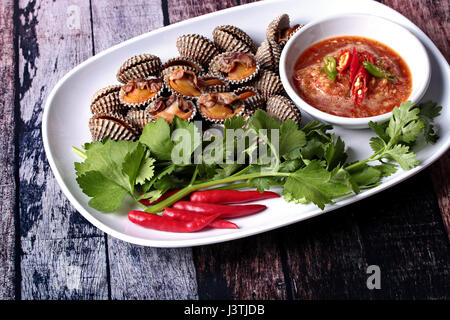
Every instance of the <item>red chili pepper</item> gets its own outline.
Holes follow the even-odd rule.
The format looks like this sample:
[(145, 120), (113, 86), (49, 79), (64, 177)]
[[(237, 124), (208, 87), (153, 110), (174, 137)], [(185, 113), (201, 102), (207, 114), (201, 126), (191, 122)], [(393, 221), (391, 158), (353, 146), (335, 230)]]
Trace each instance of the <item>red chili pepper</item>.
[(144, 227), (149, 228), (156, 230), (174, 232), (193, 232), (201, 230), (212, 223), (219, 215), (209, 216), (204, 216), (203, 220), (202, 218), (189, 221), (188, 222), (176, 220), (171, 218), (154, 214), (147, 213), (142, 211), (129, 211), (128, 216), (130, 221)]
[(210, 215), (219, 214), (221, 218), (233, 218), (245, 216), (257, 213), (262, 211), (268, 208), (264, 205), (257, 204), (249, 205), (228, 205), (212, 203), (207, 203), (184, 201), (179, 201), (174, 204), (173, 208), (185, 210), (200, 213), (204, 215)]
[(206, 190), (204, 191), (196, 191), (191, 195), (190, 200), (194, 202), (213, 203), (241, 203), (272, 198), (276, 198), (280, 197), (276, 192), (266, 191), (262, 193), (258, 191), (249, 191), (227, 190)]
[(359, 53), (359, 57), (360, 63), (367, 62), (369, 62), (373, 64), (375, 63), (375, 59), (373, 55), (369, 52), (368, 51), (364, 51)]
[(359, 58), (358, 54), (356, 50), (356, 47), (353, 48), (351, 63), (350, 61), (350, 80), (352, 83), (358, 71), (360, 65)]
[(350, 64), (352, 57), (350, 50), (344, 50), (340, 55), (337, 62), (337, 69), (340, 74), (342, 74), (350, 65)]
[(172, 195), (178, 192), (181, 189), (172, 189), (174, 190), (170, 190), (163, 194), (161, 197), (154, 201), (150, 202), (150, 200), (148, 199), (142, 199), (138, 201), (144, 205), (149, 206), (160, 202), (166, 199)]
[[(191, 221), (197, 219), (202, 219), (206, 216), (200, 213), (184, 210), (173, 208), (165, 208), (163, 215), (177, 220), (184, 221)], [(238, 229), (238, 226), (232, 222), (220, 219), (216, 219), (207, 226), (217, 228)]]
[(366, 70), (364, 66), (361, 66), (358, 71), (353, 82), (351, 90), (351, 94), (353, 101), (356, 106), (359, 106), (362, 102), (364, 100), (365, 94), (368, 88), (367, 87), (367, 78), (368, 76)]

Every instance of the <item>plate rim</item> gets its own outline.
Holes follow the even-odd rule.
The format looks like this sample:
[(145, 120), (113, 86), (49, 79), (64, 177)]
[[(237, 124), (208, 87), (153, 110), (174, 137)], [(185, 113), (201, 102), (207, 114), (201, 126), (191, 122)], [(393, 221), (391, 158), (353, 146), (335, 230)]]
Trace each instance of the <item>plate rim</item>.
[[(138, 245), (165, 248), (173, 248), (190, 247), (225, 242), (266, 232), (309, 219), (340, 208), (374, 195), (410, 178), (426, 168), (441, 157), (450, 147), (450, 137), (444, 142), (440, 148), (418, 166), (401, 174), (397, 177), (384, 182), (378, 186), (331, 205), (326, 206), (324, 210), (316, 208), (304, 217), (299, 216), (288, 219), (282, 223), (272, 223), (268, 226), (260, 226), (253, 228), (247, 232), (231, 233), (203, 238), (168, 240), (154, 240), (135, 237), (118, 231), (101, 222), (86, 210), (75, 198), (65, 183), (53, 157), (51, 150), (48, 133), (48, 119), (54, 97), (64, 82), (80, 69), (110, 52), (151, 35), (155, 35), (180, 26), (197, 22), (206, 18), (235, 11), (239, 11), (249, 7), (263, 6), (267, 3), (278, 2), (278, 0), (267, 0), (224, 9), (165, 26), (121, 42), (85, 60), (73, 68), (60, 79), (53, 88), (47, 98), (44, 106), (41, 126), (44, 149), (51, 169), (59, 186), (72, 205), (83, 217), (100, 230), (118, 239)], [(436, 54), (439, 62), (446, 60), (442, 53), (425, 33), (411, 21), (400, 13), (385, 5), (371, 0), (364, 0), (368, 5), (377, 6), (402, 16), (411, 25), (405, 26), (400, 22), (399, 24), (405, 27), (412, 28), (421, 41), (426, 41), (427, 46)]]

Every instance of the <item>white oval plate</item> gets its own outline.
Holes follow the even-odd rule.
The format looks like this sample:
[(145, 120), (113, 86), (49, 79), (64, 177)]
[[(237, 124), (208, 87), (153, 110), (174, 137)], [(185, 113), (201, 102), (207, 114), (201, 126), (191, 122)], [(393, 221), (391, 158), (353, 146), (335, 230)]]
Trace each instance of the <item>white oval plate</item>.
[[(386, 189), (417, 173), (436, 160), (447, 150), (450, 144), (450, 111), (447, 107), (449, 103), (450, 72), (448, 63), (429, 38), (411, 22), (395, 11), (376, 2), (359, 0), (345, 1), (317, 0), (312, 1), (282, 0), (280, 1), (265, 1), (223, 10), (168, 26), (145, 34), (119, 44), (94, 56), (73, 69), (60, 80), (50, 94), (45, 105), (42, 125), (44, 146), (50, 165), (63, 192), (78, 211), (90, 222), (103, 231), (122, 240), (141, 245), (157, 247), (185, 247), (215, 243), (245, 237), (274, 229), (316, 216), (360, 200)], [(421, 165), (407, 172), (400, 170), (377, 187), (340, 200), (322, 211), (313, 205), (298, 205), (285, 202), (282, 198), (269, 200), (264, 202), (270, 208), (259, 214), (233, 220), (240, 226), (239, 230), (222, 230), (216, 229), (187, 234), (153, 231), (133, 224), (127, 220), (127, 211), (135, 206), (129, 201), (117, 213), (103, 214), (89, 207), (89, 198), (83, 194), (75, 179), (74, 162), (81, 161), (71, 150), (72, 146), (81, 146), (91, 139), (88, 126), (90, 100), (95, 91), (105, 86), (116, 83), (115, 75), (122, 62), (131, 56), (142, 53), (153, 53), (165, 60), (178, 54), (174, 43), (179, 35), (189, 33), (201, 33), (211, 38), (211, 32), (215, 26), (226, 24), (236, 25), (244, 30), (259, 44), (264, 40), (266, 27), (277, 15), (288, 12), (293, 23), (307, 23), (318, 18), (341, 13), (369, 13), (390, 19), (404, 26), (416, 35), (426, 47), (432, 64), (432, 77), (430, 86), (423, 100), (434, 100), (444, 107), (442, 114), (436, 121), (441, 139), (434, 145), (418, 145), (415, 150)], [(369, 139), (372, 135), (368, 129), (355, 131), (336, 127), (334, 131), (343, 138), (349, 148), (352, 159), (363, 159), (370, 155)]]

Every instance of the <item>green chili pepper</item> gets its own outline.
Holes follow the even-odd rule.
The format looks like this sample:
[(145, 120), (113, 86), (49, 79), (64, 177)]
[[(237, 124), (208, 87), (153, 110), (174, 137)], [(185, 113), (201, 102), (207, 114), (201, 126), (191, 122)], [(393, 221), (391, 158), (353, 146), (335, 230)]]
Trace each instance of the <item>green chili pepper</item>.
[(385, 69), (379, 66), (373, 64), (369, 62), (363, 62), (363, 64), (365, 68), (369, 73), (375, 77), (380, 78), (384, 78), (389, 80), (395, 82), (397, 81), (396, 77), (391, 73)]
[(325, 71), (332, 81), (335, 81), (337, 72), (336, 64), (336, 60), (333, 57), (329, 56), (325, 56), (323, 59), (325, 67)]

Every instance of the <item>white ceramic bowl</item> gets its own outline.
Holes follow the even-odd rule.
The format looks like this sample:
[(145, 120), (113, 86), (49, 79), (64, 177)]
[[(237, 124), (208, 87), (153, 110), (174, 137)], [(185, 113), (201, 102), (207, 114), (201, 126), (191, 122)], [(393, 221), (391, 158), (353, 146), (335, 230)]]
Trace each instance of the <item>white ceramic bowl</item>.
[(408, 99), (414, 102), (419, 102), (428, 87), (431, 75), (429, 58), (423, 45), (412, 33), (405, 28), (389, 20), (377, 16), (365, 14), (345, 14), (314, 21), (310, 23), (293, 35), (284, 48), (280, 60), (280, 76), (286, 92), (298, 107), (312, 116), (325, 122), (349, 128), (367, 128), (369, 121), (382, 122), (390, 118), (391, 112), (377, 116), (361, 118), (350, 118), (337, 116), (326, 113), (315, 108), (303, 100), (298, 94), (293, 83), (293, 76), (295, 63), (302, 52), (315, 43), (328, 38), (345, 35), (366, 37), (380, 42), (388, 46), (398, 53), (405, 61), (409, 67), (412, 75), (412, 91)]

